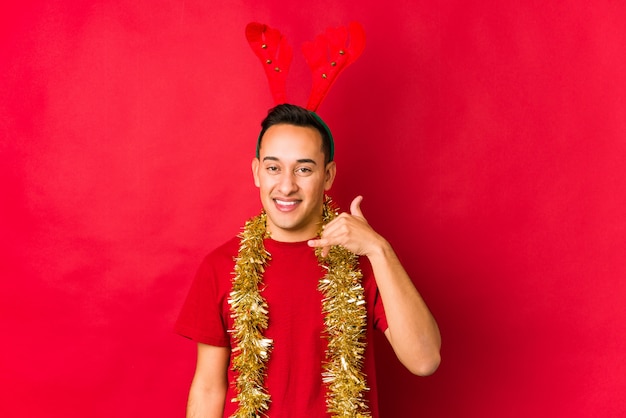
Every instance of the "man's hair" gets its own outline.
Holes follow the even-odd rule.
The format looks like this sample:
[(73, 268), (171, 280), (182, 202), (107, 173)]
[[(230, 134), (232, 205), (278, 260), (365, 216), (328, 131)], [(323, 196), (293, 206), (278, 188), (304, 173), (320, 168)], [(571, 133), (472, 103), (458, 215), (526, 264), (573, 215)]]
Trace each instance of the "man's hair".
[(281, 124), (285, 124), (303, 127), (310, 127), (315, 129), (320, 133), (322, 140), (322, 150), (324, 154), (324, 162), (327, 164), (334, 159), (334, 146), (332, 136), (328, 127), (317, 114), (302, 107), (290, 104), (280, 104), (269, 110), (267, 116), (261, 123), (262, 129), (258, 137), (256, 154), (258, 159), (261, 145), (262, 138), (267, 130), (272, 126)]

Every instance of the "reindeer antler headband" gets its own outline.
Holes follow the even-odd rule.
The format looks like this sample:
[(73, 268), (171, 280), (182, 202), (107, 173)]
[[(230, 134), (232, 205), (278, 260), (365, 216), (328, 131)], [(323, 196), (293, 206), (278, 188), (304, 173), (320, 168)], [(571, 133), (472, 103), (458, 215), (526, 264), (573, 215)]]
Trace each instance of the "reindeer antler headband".
[[(358, 22), (352, 22), (348, 27), (328, 28), (325, 33), (317, 36), (313, 42), (307, 42), (303, 44), (302, 51), (313, 77), (312, 88), (308, 102), (305, 106), (327, 131), (331, 144), (330, 161), (334, 156), (334, 144), (332, 134), (322, 119), (317, 115), (316, 111), (341, 72), (360, 56), (365, 46), (365, 33), (363, 28)], [(292, 50), (286, 39), (279, 31), (264, 24), (254, 22), (248, 24), (246, 28), (246, 37), (252, 49), (263, 65), (274, 101), (276, 105), (287, 102), (286, 87), (286, 79), (293, 56)], [(259, 156), (260, 136), (257, 142), (257, 157)]]

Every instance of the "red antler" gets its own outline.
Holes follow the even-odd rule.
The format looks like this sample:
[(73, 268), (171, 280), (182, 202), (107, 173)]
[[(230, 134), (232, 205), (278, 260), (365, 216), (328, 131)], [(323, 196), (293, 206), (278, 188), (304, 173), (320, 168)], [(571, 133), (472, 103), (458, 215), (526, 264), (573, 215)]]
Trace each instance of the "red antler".
[(261, 61), (268, 79), (269, 84), (272, 95), (276, 104), (286, 103), (286, 79), (293, 56), (292, 50), (285, 37), (283, 37), (279, 31), (263, 24), (253, 22), (246, 25), (246, 37), (253, 51)]
[(326, 33), (317, 36), (313, 42), (308, 42), (303, 45), (303, 53), (312, 72), (313, 82), (311, 94), (306, 108), (313, 111), (317, 109), (340, 73), (360, 56), (365, 46), (365, 33), (363, 28), (358, 22), (351, 22), (348, 30), (344, 27), (326, 29)]
[[(352, 22), (348, 27), (330, 28), (323, 34), (317, 36), (313, 42), (308, 42), (303, 45), (303, 53), (312, 73), (313, 79), (311, 94), (306, 109), (316, 111), (341, 72), (360, 56), (365, 46), (365, 33), (363, 28), (358, 22)], [(292, 50), (286, 39), (279, 31), (264, 24), (254, 22), (248, 24), (246, 28), (246, 37), (253, 51), (262, 62), (275, 104), (287, 103), (286, 94), (286, 79), (293, 56)]]

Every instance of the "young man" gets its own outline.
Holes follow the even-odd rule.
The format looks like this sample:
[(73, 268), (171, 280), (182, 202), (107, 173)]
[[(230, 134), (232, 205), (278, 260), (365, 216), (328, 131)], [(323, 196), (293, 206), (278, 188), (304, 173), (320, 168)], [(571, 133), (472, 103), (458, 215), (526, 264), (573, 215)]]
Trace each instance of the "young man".
[[(197, 364), (189, 395), (187, 417), (253, 416), (240, 406), (251, 399), (261, 405), (259, 415), (266, 414), (270, 417), (327, 417), (327, 407), (347, 402), (336, 388), (337, 374), (359, 368), (347, 380), (357, 382), (355, 399), (346, 403), (355, 405), (349, 416), (378, 416), (378, 411), (372, 333), (375, 328), (383, 331), (401, 362), (415, 375), (430, 375), (440, 363), (440, 335), (435, 321), (388, 242), (371, 228), (360, 209), (362, 197), (355, 197), (348, 213), (342, 213), (324, 224), (325, 194), (332, 186), (336, 172), (332, 139), (327, 127), (314, 113), (297, 106), (286, 104), (273, 108), (263, 122), (252, 170), (255, 184), (259, 189), (264, 213), (247, 223), (242, 238), (234, 238), (209, 254), (200, 267), (176, 326), (177, 332), (198, 342)], [(350, 284), (350, 290), (362, 291), (359, 296), (343, 302), (340, 295), (330, 296), (319, 289), (320, 281), (331, 268), (324, 266), (324, 260), (336, 256), (338, 247), (360, 256), (356, 277), (362, 277), (360, 286)], [(332, 308), (323, 308), (328, 301), (337, 303), (338, 309), (363, 309), (363, 314), (346, 314), (348, 320), (364, 316), (359, 342), (344, 342), (342, 334), (329, 342), (329, 328), (337, 328), (324, 317)], [(347, 354), (334, 356), (339, 365), (334, 371), (327, 368), (329, 346), (335, 347), (346, 343)], [(245, 309), (241, 305), (251, 297), (258, 298)], [(354, 266), (347, 262), (349, 275)], [(262, 335), (252, 336), (260, 327)], [(254, 233), (255, 224), (262, 231)]]

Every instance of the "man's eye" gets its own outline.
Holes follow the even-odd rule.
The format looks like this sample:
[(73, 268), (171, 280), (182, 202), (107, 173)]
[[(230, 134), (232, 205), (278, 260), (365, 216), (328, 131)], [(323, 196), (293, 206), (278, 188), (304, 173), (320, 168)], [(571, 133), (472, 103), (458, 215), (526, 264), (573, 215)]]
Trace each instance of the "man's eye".
[(267, 171), (272, 173), (280, 171), (278, 170), (280, 169), (276, 166), (267, 166), (266, 169)]
[(310, 168), (306, 167), (301, 167), (297, 169), (296, 168), (296, 173), (302, 175), (307, 175), (313, 172), (312, 171)]

